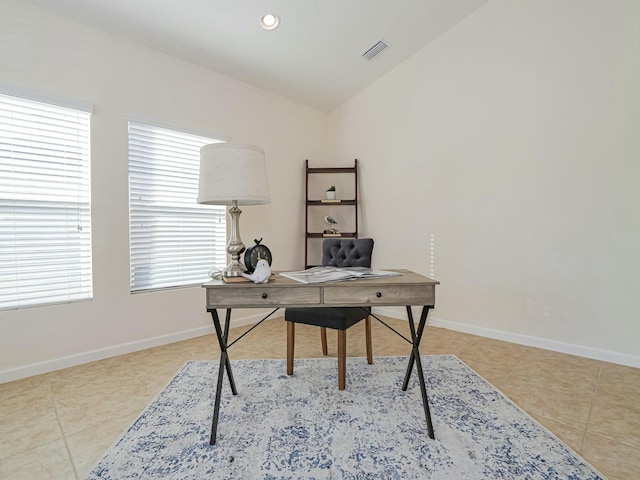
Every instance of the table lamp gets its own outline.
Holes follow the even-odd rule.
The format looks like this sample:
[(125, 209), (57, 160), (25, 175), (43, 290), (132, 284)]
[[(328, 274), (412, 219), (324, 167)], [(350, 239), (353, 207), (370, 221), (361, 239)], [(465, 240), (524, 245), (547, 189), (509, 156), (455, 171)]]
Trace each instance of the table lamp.
[(231, 231), (227, 247), (227, 251), (231, 258), (230, 262), (222, 273), (224, 277), (239, 277), (246, 269), (241, 260), (240, 256), (246, 248), (240, 237), (239, 226), (239, 217), (242, 211), (237, 205), (253, 205), (270, 203), (270, 199), (264, 150), (258, 146), (229, 143), (217, 143), (203, 146), (200, 151), (200, 164), (198, 202), (202, 204), (225, 205), (231, 206), (229, 213), (231, 220)]

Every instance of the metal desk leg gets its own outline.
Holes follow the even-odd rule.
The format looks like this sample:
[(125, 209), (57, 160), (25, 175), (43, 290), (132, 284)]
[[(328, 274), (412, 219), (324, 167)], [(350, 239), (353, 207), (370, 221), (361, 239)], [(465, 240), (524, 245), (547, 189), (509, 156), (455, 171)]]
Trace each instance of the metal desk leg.
[(413, 367), (415, 362), (420, 387), (427, 426), (428, 434), (431, 439), (435, 439), (428, 400), (421, 361), (419, 347), (426, 323), (426, 321), (430, 306), (423, 306), (417, 333), (414, 325), (411, 307), (407, 306), (407, 312), (411, 334), (413, 342), (412, 351), (409, 360), (408, 365), (403, 384), (402, 390), (406, 391)]
[[(426, 323), (426, 319), (430, 308), (429, 306), (424, 306), (422, 312), (417, 334), (415, 334), (413, 316), (411, 306), (407, 306), (406, 309), (411, 331), (413, 344), (419, 346)], [(406, 392), (415, 360), (413, 349), (412, 349), (404, 380), (402, 390)]]
[(231, 309), (227, 309), (225, 321), (224, 332), (223, 332), (216, 309), (210, 310), (221, 350), (215, 400), (210, 441), (210, 445), (214, 445), (216, 441), (216, 437), (220, 406), (222, 385), (224, 374), (224, 370), (226, 369), (233, 395), (237, 395), (237, 391), (234, 380), (227, 349), (227, 342), (230, 323)]

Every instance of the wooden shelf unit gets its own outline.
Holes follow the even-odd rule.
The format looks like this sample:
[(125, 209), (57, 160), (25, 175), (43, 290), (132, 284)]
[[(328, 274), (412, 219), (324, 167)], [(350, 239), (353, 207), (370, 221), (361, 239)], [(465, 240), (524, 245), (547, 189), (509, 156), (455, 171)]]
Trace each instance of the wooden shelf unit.
[[(357, 159), (355, 159), (353, 167), (309, 167), (309, 161), (307, 158), (306, 163), (305, 188), (305, 269), (314, 266), (309, 263), (309, 240), (320, 238), (358, 238), (358, 168)], [(324, 201), (321, 199), (309, 199), (309, 176), (314, 174), (352, 174), (354, 177), (354, 198), (350, 199), (341, 199), (338, 201)], [(340, 235), (326, 234), (322, 232), (309, 231), (309, 222), (310, 216), (315, 214), (311, 211), (318, 209), (309, 207), (318, 207), (319, 206), (344, 207), (351, 207), (353, 210), (353, 215), (355, 231), (347, 232), (340, 232)]]

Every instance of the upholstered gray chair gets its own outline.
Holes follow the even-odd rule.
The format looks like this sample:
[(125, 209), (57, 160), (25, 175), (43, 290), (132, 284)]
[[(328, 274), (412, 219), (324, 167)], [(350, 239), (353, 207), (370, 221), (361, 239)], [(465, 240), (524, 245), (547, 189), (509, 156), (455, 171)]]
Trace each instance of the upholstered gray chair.
[[(338, 386), (340, 390), (344, 390), (346, 385), (346, 330), (365, 318), (367, 362), (373, 364), (371, 337), (371, 325), (370, 310), (357, 307), (330, 307), (318, 308), (286, 308), (285, 313), (285, 319), (287, 323), (287, 375), (293, 375), (295, 332), (295, 323), (321, 326), (321, 338), (323, 355), (327, 355), (327, 345), (326, 328), (337, 330)], [(322, 266), (351, 267), (371, 267), (371, 260), (374, 243), (373, 239), (343, 239), (333, 238), (324, 240)]]

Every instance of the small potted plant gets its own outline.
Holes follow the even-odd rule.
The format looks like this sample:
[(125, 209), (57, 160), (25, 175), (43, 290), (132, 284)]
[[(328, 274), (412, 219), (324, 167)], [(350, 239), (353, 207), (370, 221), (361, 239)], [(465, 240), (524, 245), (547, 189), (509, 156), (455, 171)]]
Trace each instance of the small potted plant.
[(327, 189), (326, 194), (326, 198), (329, 200), (335, 200), (336, 198), (336, 190), (334, 185), (332, 185)]

